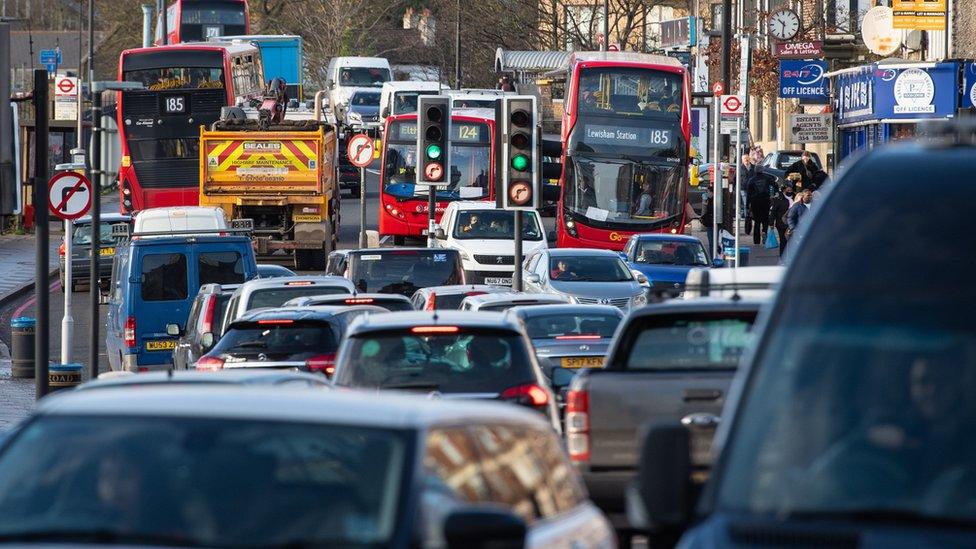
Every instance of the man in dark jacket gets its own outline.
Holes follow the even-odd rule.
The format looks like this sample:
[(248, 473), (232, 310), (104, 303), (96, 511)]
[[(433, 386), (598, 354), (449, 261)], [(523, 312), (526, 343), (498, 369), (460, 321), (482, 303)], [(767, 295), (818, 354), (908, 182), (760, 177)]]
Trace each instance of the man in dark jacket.
[(803, 189), (807, 189), (816, 190), (815, 182), (823, 180), (816, 175), (820, 170), (812, 160), (811, 154), (807, 151), (803, 151), (801, 155), (801, 159), (790, 166), (785, 172), (784, 177), (789, 178), (790, 174), (795, 173), (799, 174)]
[(771, 199), (769, 213), (769, 222), (777, 231), (780, 258), (782, 256), (786, 247), (787, 238), (786, 234), (787, 230), (787, 225), (786, 216), (790, 206), (790, 200), (792, 197), (792, 189), (784, 184), (779, 190)]
[(750, 180), (747, 188), (748, 196), (748, 202), (753, 222), (753, 243), (757, 245), (761, 243), (765, 243), (766, 233), (769, 226), (770, 193), (769, 184), (769, 180), (761, 174), (756, 174)]

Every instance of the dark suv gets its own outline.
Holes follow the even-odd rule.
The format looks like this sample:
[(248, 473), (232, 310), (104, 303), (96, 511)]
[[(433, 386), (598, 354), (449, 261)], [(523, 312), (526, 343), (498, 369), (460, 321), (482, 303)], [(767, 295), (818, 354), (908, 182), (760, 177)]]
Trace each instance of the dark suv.
[(690, 434), (682, 424), (660, 425), (650, 431), (643, 449), (643, 468), (638, 486), (647, 522), (679, 532), (695, 524), (682, 538), (682, 547), (830, 546), (862, 547), (976, 546), (976, 334), (973, 324), (976, 296), (970, 269), (976, 262), (976, 248), (965, 242), (971, 223), (971, 187), (958, 185), (956, 175), (968, 171), (976, 154), (976, 126), (929, 129), (940, 141), (895, 144), (878, 148), (852, 162), (806, 216), (789, 245), (789, 264), (771, 309), (761, 316), (756, 343), (739, 370), (716, 438), (717, 458), (712, 474), (696, 508), (693, 484), (688, 481)]

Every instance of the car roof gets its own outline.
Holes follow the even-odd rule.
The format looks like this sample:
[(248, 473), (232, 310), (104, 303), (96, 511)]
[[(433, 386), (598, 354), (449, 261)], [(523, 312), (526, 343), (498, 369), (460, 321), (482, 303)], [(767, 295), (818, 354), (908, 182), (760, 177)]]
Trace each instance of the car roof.
[(354, 250), (350, 250), (349, 254), (395, 254), (405, 252), (419, 252), (442, 253), (453, 253), (457, 255), (458, 251), (450, 248), (437, 248), (415, 247), (383, 247), (381, 248), (366, 248)]
[(699, 243), (702, 243), (697, 237), (689, 235), (681, 235), (661, 233), (652, 233), (648, 234), (638, 234), (633, 236), (640, 241), (675, 241)]
[[(352, 288), (352, 283), (347, 278), (331, 275), (317, 275), (305, 276), (297, 275), (295, 276), (289, 276), (269, 278), (254, 279), (247, 281), (241, 285), (238, 291), (242, 292), (252, 291), (257, 289), (287, 287), (292, 286), (338, 286)], [(303, 282), (310, 282), (310, 284), (297, 284)]]
[[(100, 216), (100, 223), (111, 223), (128, 222), (132, 219), (129, 215), (117, 213), (102, 213)], [(87, 215), (73, 221), (74, 225), (85, 224), (90, 224), (92, 220), (92, 215)]]
[(511, 291), (508, 287), (482, 284), (467, 284), (465, 285), (449, 285), (435, 286), (418, 289), (416, 293), (443, 295), (450, 295), (471, 292), (477, 292), (482, 291), (492, 293), (506, 293)]
[(675, 299), (645, 306), (632, 311), (629, 316), (630, 318), (688, 313), (735, 312), (743, 312), (758, 311), (767, 302), (763, 300), (704, 297), (689, 300)]
[(553, 249), (549, 249), (550, 256), (555, 258), (558, 257), (572, 257), (576, 256), (593, 257), (608, 257), (619, 258), (617, 252), (609, 250), (599, 249), (577, 248), (557, 248)]
[(225, 243), (230, 244), (251, 243), (251, 239), (246, 236), (231, 235), (205, 234), (196, 233), (191, 235), (158, 236), (150, 238), (133, 238), (127, 241), (128, 243), (138, 247), (176, 245), (190, 245), (198, 243)]
[(264, 308), (257, 309), (247, 312), (233, 321), (230, 326), (240, 323), (256, 322), (262, 320), (294, 320), (298, 321), (313, 320), (320, 320), (327, 321), (333, 319), (336, 314), (345, 313), (352, 311), (363, 310), (373, 311), (378, 308), (385, 313), (385, 309), (369, 306), (313, 306), (311, 307), (286, 307)]
[[(480, 200), (482, 201), (459, 201), (451, 202), (447, 207), (459, 210), (483, 210), (510, 211), (498, 208), (495, 202)], [(537, 210), (530, 208), (522, 211), (537, 213)]]
[(349, 335), (370, 332), (411, 328), (420, 325), (440, 325), (479, 328), (489, 328), (508, 329), (514, 331), (519, 331), (519, 327), (514, 321), (505, 318), (503, 314), (496, 312), (481, 312), (443, 310), (439, 311), (417, 311), (395, 312), (360, 317), (352, 326), (349, 331)]
[(367, 299), (382, 300), (410, 302), (410, 299), (400, 294), (372, 293), (353, 293), (349, 294), (329, 294), (306, 296), (295, 299), (310, 300), (314, 300), (343, 301), (349, 299)]
[(472, 296), (468, 296), (464, 299), (470, 303), (480, 305), (487, 304), (513, 302), (521, 301), (532, 302), (566, 303), (566, 298), (554, 294), (514, 292), (510, 292), (481, 294)]
[(215, 372), (187, 370), (174, 370), (138, 373), (124, 372), (111, 372), (111, 376), (98, 378), (78, 386), (77, 390), (83, 390), (165, 384), (240, 384), (273, 385), (289, 381), (303, 380), (326, 387), (332, 387), (320, 374), (279, 369), (249, 369), (239, 368)]
[(623, 313), (619, 308), (611, 305), (589, 304), (560, 303), (556, 304), (537, 305), (526, 307), (515, 307), (506, 311), (507, 314), (514, 315), (524, 319), (537, 316), (544, 316), (558, 314), (604, 314), (613, 316), (622, 317)]
[(379, 395), (374, 391), (324, 391), (320, 388), (284, 387), (269, 391), (267, 387), (234, 387), (170, 385), (161, 385), (130, 390), (106, 391), (64, 391), (40, 400), (35, 410), (35, 415), (80, 416), (213, 418), (264, 421), (280, 421), (384, 428), (421, 429), (436, 423), (467, 424), (478, 421), (531, 423), (541, 428), (547, 425), (540, 414), (509, 404), (481, 401), (467, 401), (443, 399), (431, 400), (423, 396), (386, 392)]

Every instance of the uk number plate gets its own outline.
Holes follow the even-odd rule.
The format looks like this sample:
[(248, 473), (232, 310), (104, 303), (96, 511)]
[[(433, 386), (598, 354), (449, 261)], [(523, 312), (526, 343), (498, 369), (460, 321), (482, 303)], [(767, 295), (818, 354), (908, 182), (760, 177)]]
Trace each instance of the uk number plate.
[(560, 362), (562, 367), (570, 369), (587, 368), (602, 368), (603, 362), (603, 357), (563, 357)]
[(100, 248), (100, 256), (113, 256), (115, 252), (115, 248), (113, 247), (109, 247), (111, 248)]
[(485, 284), (492, 285), (512, 285), (512, 277), (485, 277)]
[(145, 347), (147, 351), (160, 351), (171, 350), (175, 349), (176, 345), (176, 340), (151, 340), (146, 342)]

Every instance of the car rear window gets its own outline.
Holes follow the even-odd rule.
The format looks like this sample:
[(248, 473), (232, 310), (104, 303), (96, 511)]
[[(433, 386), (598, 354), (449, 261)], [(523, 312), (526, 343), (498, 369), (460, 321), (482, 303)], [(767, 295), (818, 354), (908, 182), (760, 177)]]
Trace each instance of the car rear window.
[[(638, 319), (637, 334), (629, 338), (632, 343), (626, 357), (626, 370), (677, 370), (728, 369), (737, 367), (741, 356), (753, 341), (754, 335), (752, 329), (756, 312), (741, 313), (689, 317), (684, 316), (652, 317), (642, 321)], [(632, 326), (628, 331), (636, 329)]]
[(360, 292), (385, 293), (395, 293), (410, 296), (418, 289), (435, 286), (462, 284), (462, 269), (459, 255), (454, 250), (396, 250), (385, 252), (371, 252), (351, 254), (349, 260), (349, 277)]
[(428, 391), (437, 391), (443, 393), (499, 393), (511, 387), (536, 381), (524, 341), (517, 334), (502, 330), (473, 330), (460, 328), (456, 333), (423, 333), (425, 327), (421, 326), (402, 331), (364, 334), (351, 339), (343, 364), (337, 370), (336, 384), (358, 387)]
[(243, 283), (245, 279), (243, 258), (239, 252), (233, 251), (222, 251), (220, 252), (203, 252), (198, 255), (198, 264), (200, 285), (211, 283), (224, 284), (236, 284)]
[(611, 338), (622, 319), (617, 315), (597, 314), (561, 313), (527, 317), (524, 321), (526, 331), (531, 339), (549, 339), (561, 336), (584, 335), (596, 335), (602, 338)]
[(141, 288), (141, 298), (145, 301), (164, 301), (183, 300), (188, 297), (187, 266), (187, 257), (183, 254), (176, 253), (172, 254), (148, 254), (142, 257)]
[(332, 547), (384, 547), (393, 545), (405, 472), (411, 471), (411, 442), (406, 430), (328, 424), (327, 412), (318, 423), (196, 417), (100, 416), (41, 416), (29, 423), (0, 457), (3, 474), (0, 478), (0, 537), (14, 539), (33, 533), (61, 541), (113, 540), (131, 546), (155, 545), (224, 547), (239, 546), (270, 547), (311, 544)]
[(454, 310), (459, 309), (464, 298), (470, 294), (460, 293), (457, 294), (437, 294), (435, 300), (435, 309), (439, 309)]
[(268, 307), (280, 307), (287, 301), (301, 297), (329, 294), (347, 294), (349, 289), (339, 286), (310, 285), (308, 286), (291, 286), (279, 287), (257, 290), (252, 293), (246, 310)]
[(264, 353), (268, 355), (281, 355), (296, 356), (314, 353), (334, 353), (338, 347), (338, 337), (332, 325), (324, 321), (283, 321), (288, 324), (262, 324), (258, 322), (234, 323), (221, 338), (210, 354), (230, 353), (235, 354)]

